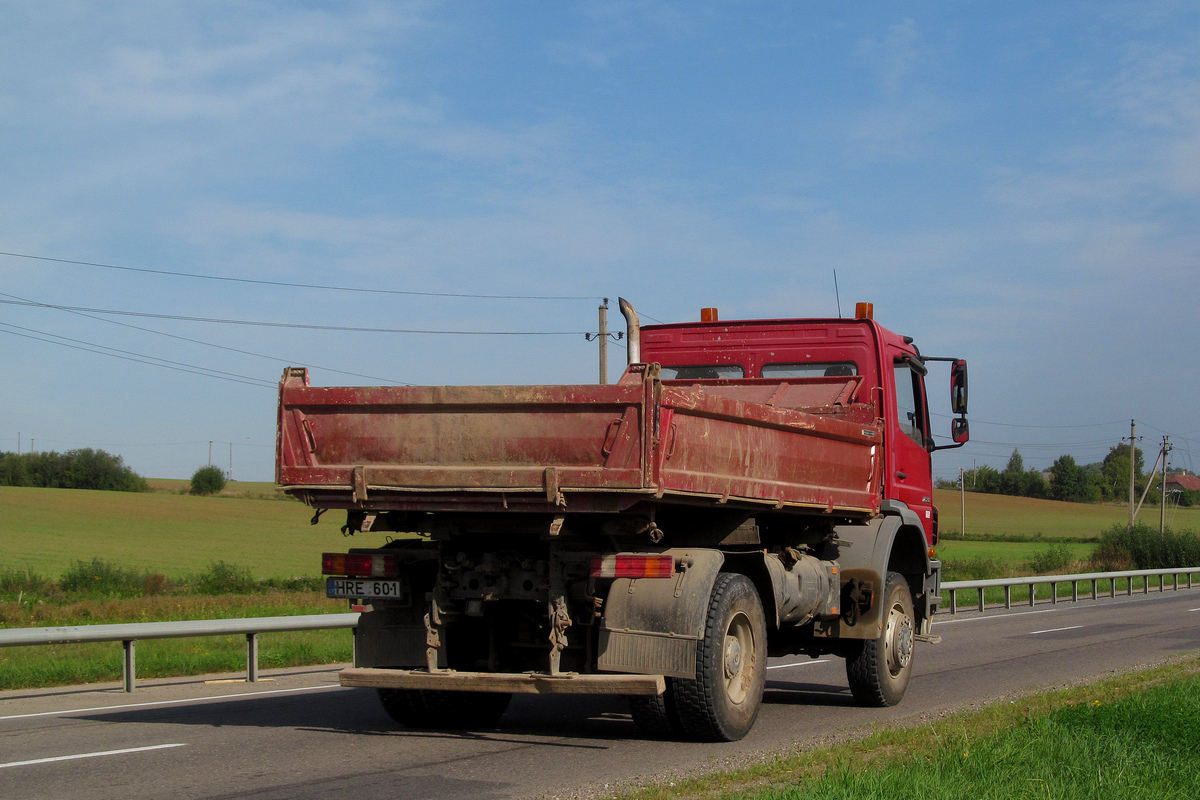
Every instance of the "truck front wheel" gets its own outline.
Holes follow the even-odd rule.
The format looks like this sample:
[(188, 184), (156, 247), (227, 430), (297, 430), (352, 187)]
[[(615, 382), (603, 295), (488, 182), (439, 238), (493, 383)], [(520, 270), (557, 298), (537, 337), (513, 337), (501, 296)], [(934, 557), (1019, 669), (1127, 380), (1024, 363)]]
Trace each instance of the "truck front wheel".
[(507, 709), (511, 699), (511, 693), (441, 691), (409, 689), (388, 689), (382, 688), (377, 690), (380, 701), (387, 714), (395, 721), (408, 727), (436, 729), (468, 729), (493, 727)]
[(711, 593), (703, 639), (697, 645), (696, 680), (674, 680), (671, 684), (675, 708), (682, 730), (691, 738), (704, 741), (735, 741), (745, 736), (752, 727), (760, 709), (765, 686), (766, 664), (766, 623), (761, 601), (751, 581), (741, 574), (720, 573)]
[(898, 704), (904, 696), (911, 675), (915, 628), (915, 622), (912, 597), (906, 579), (897, 572), (888, 572), (886, 581), (883, 612), (883, 629), (878, 639), (849, 641), (850, 649), (846, 655), (846, 667), (849, 684), (854, 699), (862, 706), (885, 707)]

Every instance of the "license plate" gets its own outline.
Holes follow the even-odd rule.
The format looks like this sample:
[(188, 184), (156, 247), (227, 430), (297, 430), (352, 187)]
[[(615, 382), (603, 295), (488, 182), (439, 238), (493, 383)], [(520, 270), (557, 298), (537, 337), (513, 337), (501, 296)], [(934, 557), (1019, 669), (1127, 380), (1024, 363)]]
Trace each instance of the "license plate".
[(354, 579), (348, 578), (327, 578), (327, 597), (334, 598), (361, 598), (407, 600), (407, 593), (403, 582), (398, 580)]

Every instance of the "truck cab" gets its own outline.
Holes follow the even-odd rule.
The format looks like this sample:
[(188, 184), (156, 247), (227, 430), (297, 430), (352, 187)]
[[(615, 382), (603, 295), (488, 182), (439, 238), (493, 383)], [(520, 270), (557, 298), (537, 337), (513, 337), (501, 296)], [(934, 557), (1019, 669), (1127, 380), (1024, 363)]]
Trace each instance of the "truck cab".
[[(762, 380), (776, 386), (782, 381), (795, 381), (811, 385), (827, 378), (832, 385), (847, 377), (859, 378), (845, 404), (864, 401), (871, 405), (883, 428), (885, 460), (880, 498), (902, 503), (917, 515), (929, 547), (938, 543), (938, 512), (932, 501), (931, 453), (937, 449), (930, 426), (925, 384), (928, 368), (912, 338), (895, 334), (874, 321), (872, 304), (859, 303), (856, 318), (747, 320), (720, 322), (716, 308), (703, 309), (701, 322), (640, 326), (640, 359), (661, 364), (662, 381), (712, 386), (735, 386)], [(962, 394), (965, 409), (965, 362), (958, 359), (935, 359), (955, 363), (951, 389)], [(964, 423), (953, 432), (954, 448), (967, 441)]]

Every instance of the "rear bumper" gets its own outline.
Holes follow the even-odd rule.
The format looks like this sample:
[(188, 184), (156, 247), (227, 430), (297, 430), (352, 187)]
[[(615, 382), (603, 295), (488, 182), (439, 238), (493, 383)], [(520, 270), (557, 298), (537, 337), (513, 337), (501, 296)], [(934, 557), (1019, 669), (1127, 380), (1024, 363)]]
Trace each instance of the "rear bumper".
[(612, 674), (589, 674), (567, 673), (555, 676), (539, 673), (496, 673), (441, 671), (433, 673), (423, 670), (411, 670), (368, 668), (347, 668), (339, 673), (340, 685), (350, 687), (411, 689), (452, 691), (499, 692), (530, 694), (658, 695), (665, 691), (665, 677), (661, 675)]

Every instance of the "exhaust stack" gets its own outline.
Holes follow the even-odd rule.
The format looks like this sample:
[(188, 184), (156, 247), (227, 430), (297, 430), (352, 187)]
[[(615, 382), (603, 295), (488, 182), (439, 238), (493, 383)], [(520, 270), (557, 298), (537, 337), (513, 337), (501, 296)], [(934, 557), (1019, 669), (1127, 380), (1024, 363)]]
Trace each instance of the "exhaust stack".
[(638, 316), (632, 305), (623, 298), (618, 298), (619, 307), (626, 320), (627, 326), (626, 338), (627, 342), (628, 364), (639, 363), (641, 359), (640, 352), (640, 324)]

